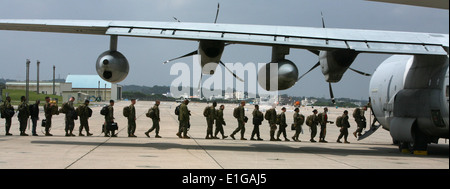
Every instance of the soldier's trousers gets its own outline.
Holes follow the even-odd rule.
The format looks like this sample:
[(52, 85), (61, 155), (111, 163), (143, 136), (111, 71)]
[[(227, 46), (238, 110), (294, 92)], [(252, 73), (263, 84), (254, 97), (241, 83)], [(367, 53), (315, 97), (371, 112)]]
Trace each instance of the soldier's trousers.
[(219, 134), (220, 132), (223, 137), (224, 135), (223, 125), (221, 124), (216, 124), (215, 135), (213, 136), (217, 136), (218, 132)]
[(89, 132), (89, 127), (88, 120), (86, 119), (81, 119), (80, 117), (80, 123), (79, 132), (81, 133), (84, 127), (84, 129), (85, 129), (88, 134)]
[(187, 135), (188, 128), (189, 126), (189, 122), (180, 122), (180, 126), (179, 131), (180, 134), (183, 133), (183, 137), (186, 137)]
[(66, 118), (65, 121), (65, 130), (66, 134), (68, 132), (72, 133), (72, 132), (74, 128), (74, 124), (75, 126), (74, 120), (70, 118)]
[(344, 137), (344, 140), (347, 141), (348, 135), (348, 128), (346, 127), (342, 127), (340, 130), (340, 134), (338, 138), (339, 141), (342, 137)]
[(239, 121), (238, 122), (238, 126), (235, 130), (231, 135), (233, 135), (233, 136), (238, 132), (240, 131), (241, 135), (241, 138), (244, 138), (245, 130), (245, 126), (243, 122)]
[(5, 125), (5, 129), (6, 133), (9, 133), (11, 126), (11, 122), (12, 118), (10, 116), (9, 118), (7, 117), (4, 119), (6, 120)]
[(209, 137), (207, 136), (213, 137), (213, 131), (214, 119), (210, 120), (211, 119), (206, 119), (207, 121), (207, 135), (205, 136)]
[(310, 127), (311, 131), (311, 139), (313, 139), (317, 134), (317, 125), (314, 125)]
[(146, 132), (149, 133), (156, 129), (155, 134), (158, 135), (159, 133), (160, 128), (159, 121), (158, 119), (152, 119), (153, 124), (151, 128)]
[(19, 123), (20, 125), (19, 129), (21, 133), (25, 132), (27, 126), (28, 118), (24, 119), (19, 119)]
[(275, 132), (277, 128), (276, 124), (270, 124), (270, 139), (273, 140), (275, 139), (274, 135), (275, 137)]
[(293, 137), (295, 141), (296, 140), (299, 140), (299, 134), (301, 133), (302, 127), (301, 125), (297, 125), (295, 128), (295, 132), (296, 131)]
[(254, 125), (254, 126), (251, 137), (252, 139), (254, 136), (255, 134), (259, 140), (260, 136), (260, 132), (259, 127), (261, 125)]
[(321, 139), (325, 139), (326, 133), (326, 125), (321, 126), (323, 125), (320, 126), (320, 131), (319, 138)]
[(277, 139), (279, 139), (280, 135), (283, 134), (283, 136), (286, 140), (287, 139), (286, 128), (288, 126), (281, 126), (281, 124), (277, 134)]
[(51, 128), (52, 120), (52, 116), (46, 116), (45, 130), (46, 134), (49, 134)]
[(128, 134), (130, 135), (135, 133), (136, 127), (136, 123), (134, 119), (128, 119)]

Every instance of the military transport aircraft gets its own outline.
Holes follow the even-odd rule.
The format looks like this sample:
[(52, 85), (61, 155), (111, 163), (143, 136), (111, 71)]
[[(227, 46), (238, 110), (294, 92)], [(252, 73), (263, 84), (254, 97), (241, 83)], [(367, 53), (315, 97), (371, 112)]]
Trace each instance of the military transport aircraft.
[[(363, 53), (393, 54), (379, 66), (372, 77), (369, 90), (373, 110), (376, 117), (385, 129), (389, 130), (393, 140), (399, 143), (401, 148), (411, 148), (415, 151), (426, 151), (428, 143), (437, 142), (439, 138), (449, 138), (449, 34), (405, 32), (326, 28), (324, 23), (323, 28), (278, 26), (207, 23), (127, 21), (91, 20), (32, 20), (0, 19), (0, 30), (51, 32), (102, 35), (110, 35), (110, 49), (101, 54), (97, 60), (96, 66), (98, 74), (105, 80), (114, 83), (122, 81), (127, 76), (129, 68), (128, 62), (124, 55), (117, 51), (118, 36), (124, 36), (199, 41), (198, 49), (181, 57), (199, 54), (202, 68), (208, 63), (223, 64), (220, 59), (225, 48), (228, 44), (244, 44), (268, 46), (272, 47), (272, 56), (271, 63), (278, 63), (278, 87), (274, 89), (269, 86), (261, 85), (268, 90), (284, 90), (290, 88), (300, 79), (296, 65), (285, 57), (289, 52), (291, 48), (308, 50), (318, 55), (318, 62), (312, 69), (320, 66), (326, 82), (330, 83), (339, 82), (358, 54)], [(203, 70), (202, 74), (214, 74), (216, 66), (209, 70)], [(407, 1), (414, 5), (424, 6), (413, 1)], [(394, 0), (383, 0), (387, 2), (398, 2)], [(444, 2), (438, 0), (429, 2)]]

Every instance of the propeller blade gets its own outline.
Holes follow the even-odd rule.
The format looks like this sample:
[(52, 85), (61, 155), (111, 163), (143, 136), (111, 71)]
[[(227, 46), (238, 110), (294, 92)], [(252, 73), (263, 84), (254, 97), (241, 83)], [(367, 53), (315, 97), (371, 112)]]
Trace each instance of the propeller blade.
[(244, 82), (244, 80), (239, 77), (234, 73), (227, 67), (226, 66), (222, 61), (218, 62), (223, 66), (237, 79), (242, 82)]
[(322, 24), (323, 28), (327, 28), (325, 26), (324, 16), (323, 18), (323, 12), (321, 12)]
[(174, 20), (178, 22), (182, 22), (176, 18), (177, 17), (173, 17)]
[(351, 70), (355, 72), (364, 76), (371, 76), (371, 74), (366, 73), (352, 68), (348, 68)]
[(198, 89), (197, 91), (200, 97), (201, 100), (202, 91), (201, 90), (202, 76), (204, 75), (201, 73), (199, 82), (198, 86), (197, 90)]
[(216, 15), (214, 23), (216, 23), (218, 18), (220, 6), (220, 4), (218, 3)]
[(335, 100), (332, 88), (330, 81), (329, 84), (330, 99), (331, 98), (333, 104), (335, 104)]
[(320, 62), (317, 62), (312, 68), (302, 75), (297, 79), (297, 82), (303, 77), (310, 72), (320, 65)]
[(198, 54), (198, 50), (196, 50), (192, 52), (179, 57), (168, 60), (163, 63), (164, 64), (166, 64), (174, 60), (175, 60), (186, 57), (191, 56)]

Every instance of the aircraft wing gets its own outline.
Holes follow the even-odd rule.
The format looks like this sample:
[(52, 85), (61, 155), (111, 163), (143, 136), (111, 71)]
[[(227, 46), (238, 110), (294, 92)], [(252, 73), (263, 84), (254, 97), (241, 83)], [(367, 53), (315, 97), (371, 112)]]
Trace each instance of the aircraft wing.
[(187, 40), (218, 40), (230, 43), (260, 45), (272, 46), (277, 45), (287, 46), (291, 48), (296, 48), (314, 50), (323, 50), (350, 49), (359, 52), (375, 53), (406, 54), (448, 55), (449, 39), (449, 34), (444, 34), (422, 33), (387, 31), (347, 29), (279, 26), (201, 23), (161, 22), (133, 21), (76, 20), (28, 20), (0, 19), (0, 30), (11, 30), (68, 33), (85, 34), (108, 35)]

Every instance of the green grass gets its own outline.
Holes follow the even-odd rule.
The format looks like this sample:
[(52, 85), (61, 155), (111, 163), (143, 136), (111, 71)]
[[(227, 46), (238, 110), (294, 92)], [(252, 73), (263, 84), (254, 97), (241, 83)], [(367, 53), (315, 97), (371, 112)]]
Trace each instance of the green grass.
[[(21, 102), (20, 101), (21, 96), (26, 96), (26, 91), (24, 90), (17, 90), (7, 89), (3, 89), (2, 94), (2, 99), (5, 100), (6, 98), (6, 93), (8, 93), (11, 98), (11, 102), (13, 105), (17, 105)], [(30, 91), (29, 94), (29, 104), (34, 104), (36, 100), (40, 100), (41, 101), (41, 105), (45, 104), (45, 97), (48, 96), (52, 99), (58, 99), (58, 103), (59, 105), (62, 104), (62, 97), (57, 95), (41, 94), (37, 94), (36, 92), (32, 91)]]

